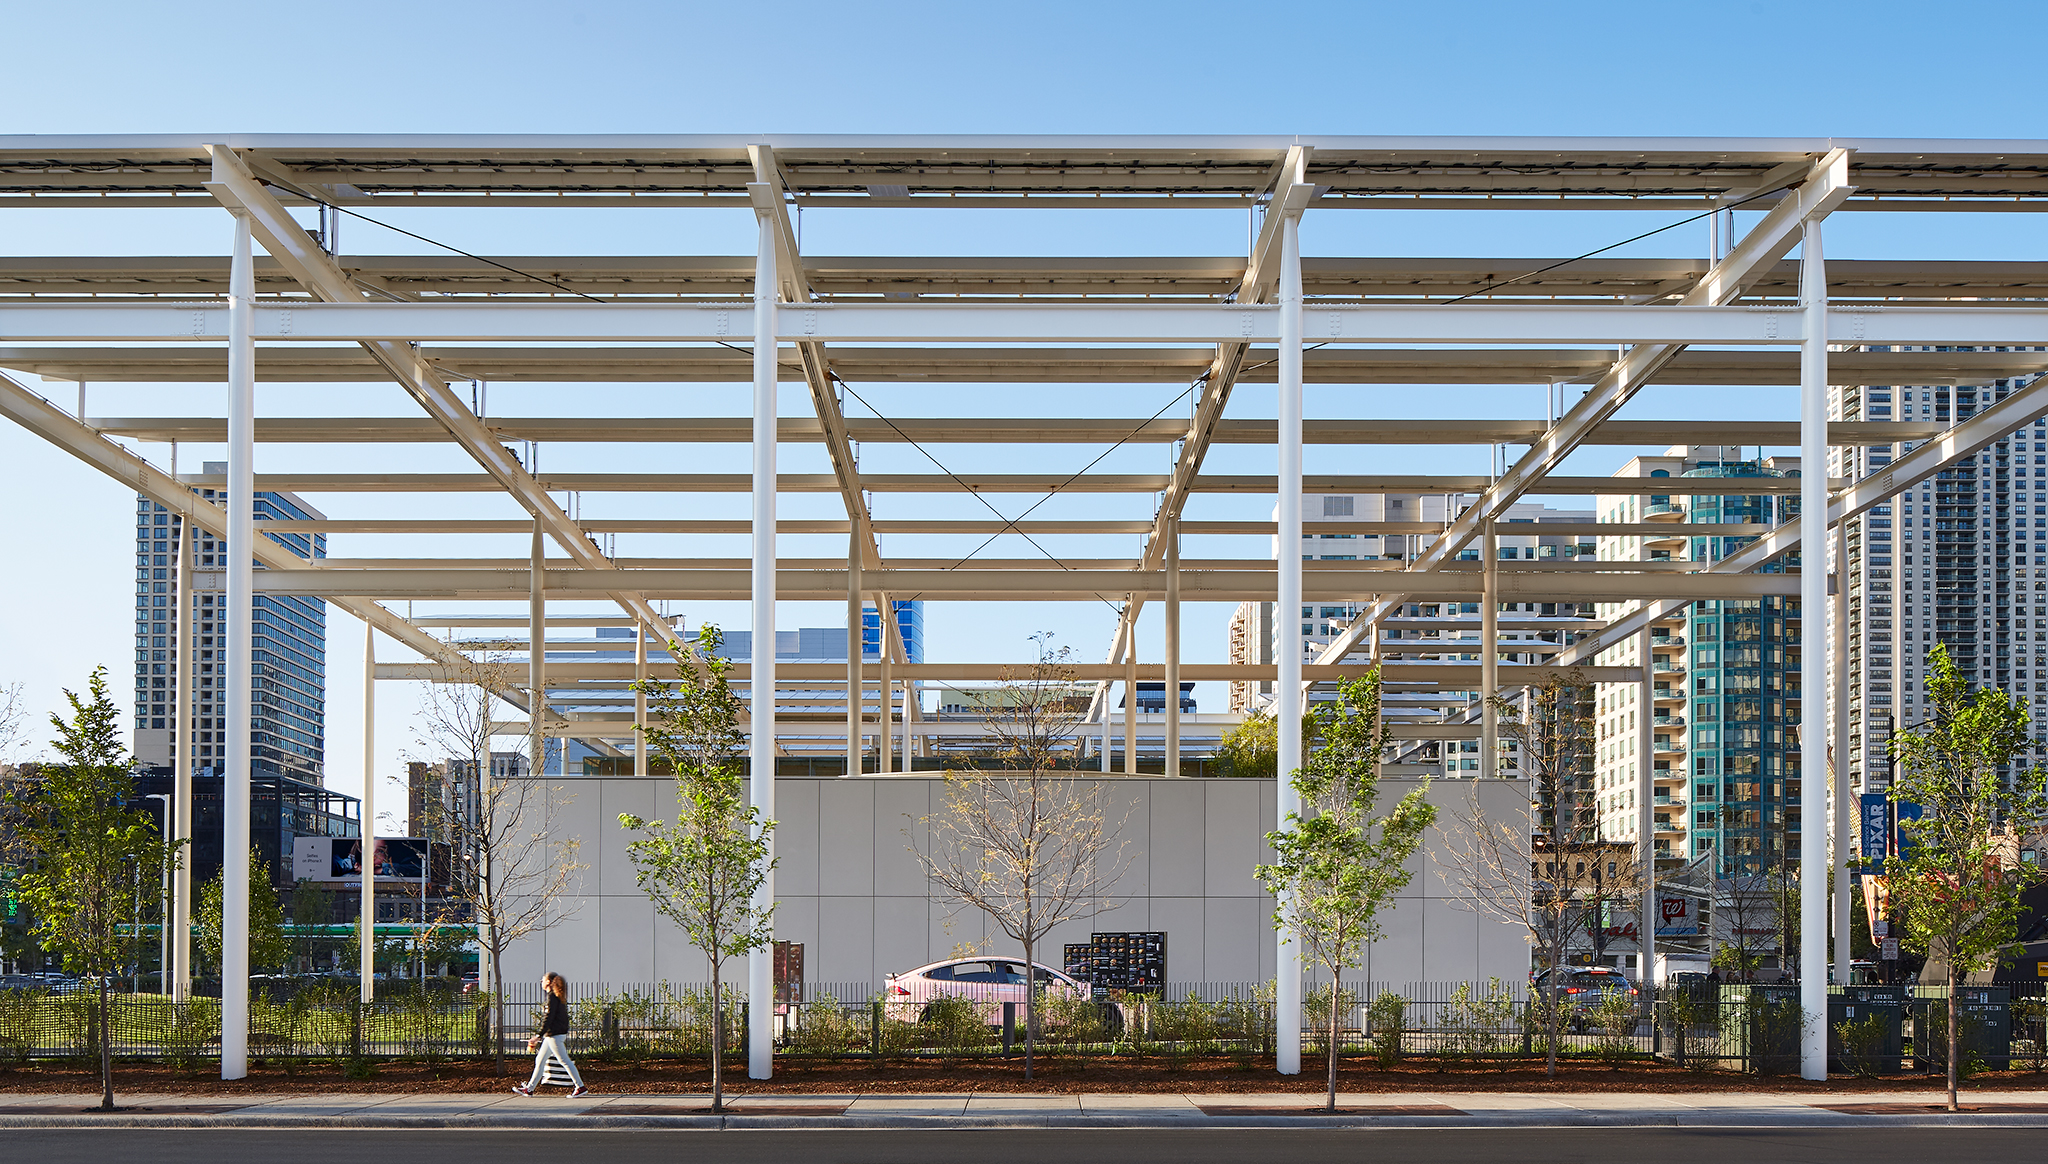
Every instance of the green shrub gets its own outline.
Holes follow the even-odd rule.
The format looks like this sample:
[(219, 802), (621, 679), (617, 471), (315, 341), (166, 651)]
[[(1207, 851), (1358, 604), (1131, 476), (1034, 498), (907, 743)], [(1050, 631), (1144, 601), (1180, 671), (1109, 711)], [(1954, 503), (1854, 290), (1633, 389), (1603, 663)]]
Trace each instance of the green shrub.
[(1111, 1041), (1113, 1034), (1105, 1009), (1107, 1003), (1062, 992), (1048, 994), (1041, 999), (1039, 1005), (1041, 1037), (1048, 1043), (1077, 1047), (1087, 1044), (1099, 1044)]
[(1367, 1010), (1366, 1020), (1367, 1032), (1371, 1037), (1374, 1056), (1379, 1067), (1384, 1070), (1393, 1068), (1402, 1056), (1408, 999), (1392, 991), (1384, 991), (1372, 1001)]
[(1804, 1010), (1796, 1001), (1764, 1001), (1760, 992), (1752, 992), (1748, 1016), (1750, 1027), (1750, 1069), (1759, 1075), (1774, 1076), (1797, 1070), (1802, 1038), (1808, 1019)]
[(1847, 1020), (1835, 1025), (1835, 1031), (1841, 1046), (1840, 1060), (1848, 1070), (1859, 1077), (1872, 1078), (1878, 1075), (1889, 1025), (1882, 1015), (1871, 1015), (1861, 1020)]
[(861, 1039), (865, 1032), (834, 995), (828, 993), (819, 995), (801, 1007), (796, 1016), (797, 1021), (786, 1042), (790, 1050), (799, 1053), (824, 1055), (835, 1061), (846, 1052), (859, 1049)]
[(983, 1015), (981, 1005), (970, 999), (951, 995), (940, 995), (927, 1002), (921, 1010), (919, 1023), (930, 1045), (953, 1056), (987, 1049), (997, 1038)]
[[(1328, 1029), (1332, 990), (1332, 984), (1318, 984), (1305, 991), (1303, 1002), (1303, 1050), (1320, 1055), (1327, 1055), (1330, 1043), (1330, 1033)], [(1359, 993), (1343, 988), (1337, 998), (1339, 1014), (1339, 1029), (1336, 1033), (1340, 1054), (1342, 1050), (1344, 1019), (1362, 1005), (1364, 1000)]]
[(1639, 1053), (1634, 1034), (1640, 1016), (1636, 997), (1618, 990), (1604, 993), (1591, 1018), (1600, 1032), (1594, 1048), (1596, 1057), (1618, 1071), (1623, 1062), (1634, 1057)]
[[(1948, 1067), (1947, 1000), (1943, 998), (1928, 998), (1916, 1015), (1915, 1038), (1915, 1054), (1936, 1074), (1945, 1075)], [(1987, 1061), (1975, 1045), (1979, 1022), (1965, 1011), (1959, 1015), (1958, 1032), (1958, 1046), (1961, 1057), (1957, 1067), (1957, 1080), (1965, 1080), (1986, 1071)]]
[(2011, 1004), (2013, 1035), (2012, 1053), (2014, 1061), (2038, 1073), (2048, 1068), (2048, 998), (2014, 999)]
[(1435, 1022), (1439, 1030), (1438, 1054), (1442, 1063), (1448, 1065), (1470, 1063), (1499, 1055), (1515, 1022), (1515, 1004), (1508, 987), (1499, 977), (1492, 977), (1483, 992), (1475, 993), (1470, 983), (1460, 983), (1446, 1002), (1438, 1006)]
[(1654, 1004), (1654, 1017), (1671, 1044), (1674, 1061), (1682, 1067), (1705, 1069), (1713, 1061), (1695, 1054), (1695, 1039), (1708, 1034), (1718, 1025), (1718, 988), (1699, 984), (1678, 984), (1666, 988)]
[(41, 988), (0, 988), (0, 1060), (23, 1063), (27, 1061), (36, 1042), (36, 1029), (49, 992)]

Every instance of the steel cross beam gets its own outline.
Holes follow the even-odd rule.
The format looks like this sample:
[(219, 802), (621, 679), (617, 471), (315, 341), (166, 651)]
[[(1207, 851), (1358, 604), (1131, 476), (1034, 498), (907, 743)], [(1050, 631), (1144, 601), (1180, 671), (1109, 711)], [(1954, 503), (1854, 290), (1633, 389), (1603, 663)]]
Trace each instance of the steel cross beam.
[[(1424, 572), (1455, 558), (1489, 520), (1497, 517), (1590, 437), (1627, 402), (1642, 385), (1683, 350), (1682, 345), (1658, 343), (1634, 346), (1542, 437), (1530, 445), (1523, 456), (1451, 524), (1414, 563), (1413, 569)], [(1749, 282), (1766, 272), (1793, 247), (1805, 222), (1823, 217), (1854, 192), (1848, 181), (1848, 150), (1837, 148), (1803, 167), (1803, 176), (1792, 196), (1781, 199), (1729, 254), (1719, 261), (1676, 301), (1676, 306), (1719, 306), (1732, 302)], [(1317, 662), (1339, 662), (1379, 620), (1400, 607), (1408, 595), (1386, 595), (1353, 622), (1318, 655)], [(1787, 167), (1780, 167), (1767, 176), (1762, 190), (1787, 180)]]
[[(1251, 343), (1227, 341), (1217, 343), (1215, 356), (1202, 378), (1195, 412), (1155, 516), (1144, 550), (1146, 568), (1155, 568), (1164, 561), (1167, 531), (1181, 515), (1217, 431)], [(1273, 198), (1248, 255), (1246, 269), (1235, 295), (1238, 304), (1267, 303), (1279, 282), (1281, 228), (1287, 214), (1305, 207), (1315, 191), (1306, 181), (1308, 156), (1312, 147), (1295, 144), (1285, 151), (1260, 195), (1273, 191)], [(1144, 600), (1134, 594), (1126, 598), (1108, 661), (1116, 662), (1122, 649), (1135, 649), (1135, 624)], [(1091, 718), (1107, 699), (1108, 682), (1098, 684), (1088, 713)]]
[[(390, 340), (364, 340), (361, 346), (528, 512), (579, 567), (595, 570), (610, 569), (610, 562), (585, 533), (467, 407), (411, 344)], [(206, 187), (223, 206), (245, 212), (265, 249), (309, 292), (326, 302), (362, 302), (369, 298), (305, 232), (231, 147), (222, 145), (207, 145), (213, 168)], [(666, 625), (644, 596), (622, 592), (608, 596), (650, 626)], [(703, 666), (693, 653), (688, 656), (692, 666), (701, 671)]]
[[(843, 410), (835, 391), (829, 359), (822, 341), (798, 340), (796, 348), (833, 471), (850, 521), (854, 523), (867, 568), (881, 566), (880, 550), (860, 480), (858, 465)], [(756, 181), (748, 186), (756, 207), (771, 225), (777, 250), (778, 293), (785, 305), (816, 302), (787, 210), (787, 183), (771, 146), (758, 144), (747, 147)], [(888, 594), (876, 592), (875, 599), (883, 631), (882, 650), (897, 662), (908, 662)]]
[[(196, 528), (203, 528), (225, 542), (228, 530), (226, 511), (197, 496), (191, 489), (137, 455), (97, 433), (5, 374), (0, 372), (0, 415), (163, 506)], [(329, 595), (327, 600), (424, 656), (452, 665), (462, 660), (460, 653), (367, 597)], [(260, 523), (250, 553), (269, 570), (282, 574), (314, 570), (306, 561), (261, 533), (266, 523)], [(527, 711), (524, 695), (516, 690), (498, 694)]]
[[(1852, 519), (1879, 503), (1927, 479), (1962, 457), (1973, 455), (2006, 434), (2026, 426), (2048, 409), (2048, 376), (2042, 376), (1954, 426), (1941, 437), (1918, 445), (1886, 467), (1833, 493), (1828, 504), (1827, 521), (1831, 526)], [(1684, 608), (1688, 599), (1659, 600), (1617, 618), (1596, 634), (1587, 635), (1560, 657), (1560, 666), (1591, 659), (1649, 625)], [(1760, 538), (1707, 566), (1703, 573), (1746, 573), (1802, 546), (1800, 521), (1796, 516)]]

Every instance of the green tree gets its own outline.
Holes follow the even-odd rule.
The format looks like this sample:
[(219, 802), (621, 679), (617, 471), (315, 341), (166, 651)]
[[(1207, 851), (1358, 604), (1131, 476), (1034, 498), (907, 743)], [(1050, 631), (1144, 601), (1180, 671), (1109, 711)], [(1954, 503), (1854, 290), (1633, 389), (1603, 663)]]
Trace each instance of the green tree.
[(1276, 862), (1256, 868), (1257, 880), (1279, 899), (1273, 924), (1299, 945), (1304, 958), (1330, 973), (1326, 1109), (1335, 1109), (1341, 972), (1362, 964), (1363, 944), (1381, 935), (1380, 914), (1413, 876), (1406, 866), (1438, 812), (1426, 800), (1426, 787), (1410, 791), (1383, 818), (1372, 817), (1378, 794), (1378, 764), (1393, 735), (1380, 718), (1381, 676), (1377, 668), (1361, 678), (1343, 682), (1338, 700), (1317, 710), (1316, 744), (1305, 766), (1289, 777), (1301, 800), (1301, 810), (1288, 815), (1285, 829), (1267, 834)]
[(1217, 749), (1219, 768), (1224, 776), (1243, 778), (1272, 778), (1277, 770), (1278, 746), (1277, 720), (1269, 711), (1260, 711), (1251, 715), (1222, 738)]
[[(251, 850), (247, 857), (250, 896), (248, 926), (248, 965), (253, 973), (281, 969), (291, 954), (291, 939), (282, 905), (271, 883), (269, 867)], [(216, 877), (199, 888), (193, 911), (195, 957), (201, 966), (220, 970), (224, 951), (223, 928), (225, 866)]]
[[(661, 914), (677, 925), (708, 960), (712, 1000), (712, 1111), (723, 1111), (722, 1068), (725, 1024), (722, 970), (725, 961), (761, 949), (773, 940), (773, 904), (761, 908), (755, 897), (773, 866), (769, 841), (775, 824), (747, 802), (738, 758), (746, 739), (738, 726), (743, 709), (727, 678), (731, 663), (715, 654), (723, 638), (716, 627), (706, 624), (697, 639), (705, 672), (700, 676), (681, 663), (688, 648), (671, 639), (667, 650), (678, 660), (676, 684), (649, 682), (641, 687), (653, 700), (644, 739), (677, 780), (677, 813), (673, 824), (621, 813), (620, 826), (639, 835), (628, 847), (640, 887)], [(768, 730), (771, 699), (758, 700), (760, 730)], [(758, 773), (755, 778), (772, 780), (772, 773)]]
[(2035, 825), (2048, 811), (2041, 770), (2018, 768), (2009, 780), (1999, 774), (2028, 743), (2026, 708), (1997, 688), (1972, 691), (1941, 645), (1930, 656), (1926, 686), (1931, 706), (1924, 721), (1892, 738), (1900, 772), (1889, 793), (1894, 802), (1916, 802), (1924, 810), (1920, 820), (1899, 822), (1906, 855), (1887, 857), (1884, 866), (1887, 895), (1902, 918), (1905, 941), (1933, 957), (1945, 956), (1949, 999), (1946, 1021), (1948, 1110), (1957, 1110), (1958, 1065), (1956, 987), (1966, 973), (1994, 965), (2000, 953), (2016, 941), (2021, 892), (2042, 876), (2038, 867), (2018, 860), (2017, 831)]
[(321, 954), (333, 948), (333, 941), (323, 933), (334, 913), (335, 894), (320, 882), (300, 878), (291, 891), (291, 919), (294, 936), (294, 959), (300, 968), (319, 969)]
[(165, 842), (152, 815), (134, 806), (134, 788), (129, 759), (119, 739), (118, 712), (108, 693), (105, 667), (92, 671), (86, 699), (65, 689), (72, 718), (50, 717), (58, 735), (52, 744), (60, 759), (41, 768), (36, 779), (12, 786), (13, 839), (23, 866), (15, 877), (15, 890), (35, 917), (36, 935), (46, 950), (61, 955), (67, 968), (97, 980), (97, 1017), (103, 1111), (114, 1107), (109, 1008), (111, 980), (138, 954), (136, 885), (157, 886), (164, 866), (176, 860), (182, 842)]

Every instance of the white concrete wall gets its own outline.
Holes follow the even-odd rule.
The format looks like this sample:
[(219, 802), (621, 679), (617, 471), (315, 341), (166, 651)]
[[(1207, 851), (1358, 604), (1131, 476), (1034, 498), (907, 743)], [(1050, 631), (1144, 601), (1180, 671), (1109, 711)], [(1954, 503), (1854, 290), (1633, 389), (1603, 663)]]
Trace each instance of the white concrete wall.
[[(940, 809), (944, 783), (934, 775), (842, 778), (781, 778), (777, 787), (777, 938), (805, 944), (807, 980), (816, 983), (878, 984), (885, 975), (946, 957), (957, 943), (986, 941), (994, 952), (1014, 952), (1013, 944), (976, 912), (935, 899), (908, 846), (929, 840), (923, 818)], [(1272, 857), (1263, 835), (1274, 827), (1275, 785), (1271, 780), (1100, 777), (1112, 804), (1111, 821), (1124, 814), (1129, 868), (1089, 914), (1055, 930), (1038, 960), (1057, 966), (1063, 943), (1085, 941), (1093, 930), (1166, 931), (1171, 982), (1260, 982), (1273, 974), (1272, 902), (1253, 879), (1253, 866)], [(582, 896), (569, 916), (508, 952), (507, 977), (534, 980), (550, 968), (579, 983), (699, 982), (709, 977), (705, 961), (640, 893), (617, 816), (624, 811), (652, 819), (673, 817), (673, 783), (660, 779), (594, 778), (562, 781), (572, 799), (560, 816), (582, 838)], [(1494, 819), (1526, 819), (1529, 797), (1524, 781), (1437, 781), (1430, 790), (1441, 820), (1414, 861), (1415, 876), (1395, 908), (1384, 916), (1385, 936), (1371, 948), (1361, 977), (1377, 982), (1465, 981), (1526, 976), (1528, 957), (1523, 931), (1470, 909), (1445, 873), (1445, 837), (1474, 793)], [(1389, 806), (1418, 781), (1383, 780), (1380, 805)]]

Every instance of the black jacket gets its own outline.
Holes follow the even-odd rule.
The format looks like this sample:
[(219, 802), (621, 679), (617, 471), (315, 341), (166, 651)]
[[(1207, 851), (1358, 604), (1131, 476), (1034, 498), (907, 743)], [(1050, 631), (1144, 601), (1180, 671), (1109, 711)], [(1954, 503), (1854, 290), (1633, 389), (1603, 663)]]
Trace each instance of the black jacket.
[(563, 998), (548, 992), (546, 1013), (535, 1033), (541, 1037), (565, 1035), (569, 1032), (569, 1022), (566, 1005)]

